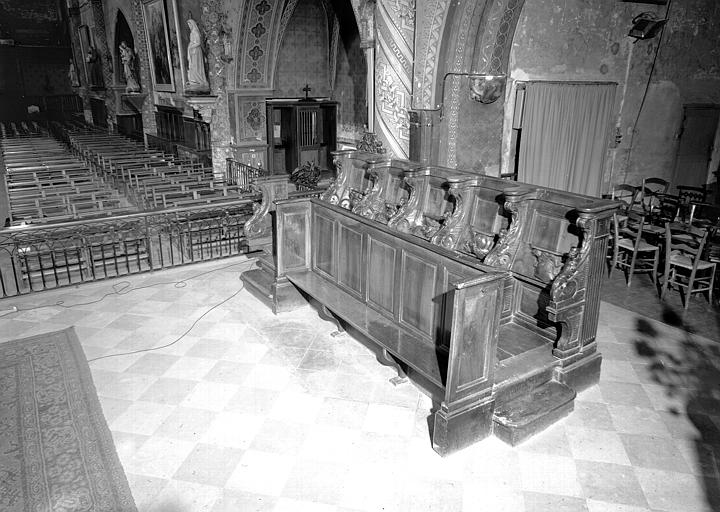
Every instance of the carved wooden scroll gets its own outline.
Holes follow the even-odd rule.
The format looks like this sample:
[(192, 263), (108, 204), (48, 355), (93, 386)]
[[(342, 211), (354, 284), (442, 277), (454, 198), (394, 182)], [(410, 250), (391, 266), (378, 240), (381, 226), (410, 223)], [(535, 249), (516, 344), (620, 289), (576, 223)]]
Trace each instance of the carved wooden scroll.
[(469, 214), (472, 207), (472, 187), (477, 185), (477, 180), (473, 178), (448, 178), (449, 190), (449, 194), (455, 198), (455, 207), (452, 214), (447, 218), (440, 229), (431, 239), (432, 243), (449, 249), (460, 250), (466, 250), (470, 241), (470, 237)]
[(253, 216), (245, 223), (244, 228), (245, 235), (248, 240), (269, 237), (272, 235), (272, 220), (270, 214), (275, 208), (274, 201), (288, 198), (288, 176), (270, 176), (256, 178), (252, 180), (250, 185), (252, 190), (262, 194), (262, 202), (253, 204)]
[(420, 199), (426, 195), (427, 181), (424, 175), (421, 175), (411, 171), (405, 174), (404, 180), (405, 186), (409, 192), (409, 198), (396, 212), (388, 221), (388, 226), (401, 232), (408, 233), (412, 233), (416, 230), (424, 227), (424, 214), (420, 206)]
[(376, 220), (380, 222), (387, 222), (384, 197), (385, 195), (385, 188), (387, 181), (382, 174), (386, 174), (387, 169), (380, 169), (372, 166), (366, 171), (371, 182), (371, 186), (360, 201), (353, 205), (351, 212), (372, 220)]
[(510, 269), (512, 265), (514, 257), (520, 244), (523, 226), (527, 216), (527, 204), (521, 204), (514, 198), (506, 201), (504, 205), (505, 210), (510, 213), (511, 217), (509, 228), (505, 231), (501, 232), (497, 244), (486, 256), (484, 262), (489, 265), (505, 269)]
[(349, 169), (349, 163), (346, 158), (352, 151), (348, 150), (346, 151), (339, 151), (333, 152), (333, 161), (336, 171), (336, 176), (327, 189), (320, 197), (322, 200), (342, 207), (348, 209), (350, 205), (350, 195), (349, 180), (350, 176)]
[(595, 236), (595, 221), (588, 214), (581, 214), (575, 223), (582, 233), (580, 247), (572, 247), (560, 272), (552, 282), (550, 293), (551, 301), (547, 308), (549, 319), (561, 324), (560, 333), (554, 352), (558, 357), (564, 357), (580, 350), (580, 335), (584, 310), (588, 269), (588, 262), (592, 244)]

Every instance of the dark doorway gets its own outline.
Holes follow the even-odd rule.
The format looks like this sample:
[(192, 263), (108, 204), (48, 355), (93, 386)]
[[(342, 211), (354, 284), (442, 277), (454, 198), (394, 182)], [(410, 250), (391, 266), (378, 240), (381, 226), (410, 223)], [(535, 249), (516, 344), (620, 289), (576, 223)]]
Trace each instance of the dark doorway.
[(672, 185), (702, 186), (708, 182), (708, 169), (720, 114), (720, 105), (692, 105), (684, 105), (684, 113), (677, 153)]

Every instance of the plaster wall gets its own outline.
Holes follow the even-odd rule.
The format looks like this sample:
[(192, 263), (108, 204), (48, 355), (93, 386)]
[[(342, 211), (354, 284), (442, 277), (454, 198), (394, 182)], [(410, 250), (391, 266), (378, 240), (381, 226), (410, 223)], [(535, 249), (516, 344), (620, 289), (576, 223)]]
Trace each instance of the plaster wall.
[(307, 83), (311, 89), (310, 96), (321, 97), (330, 96), (330, 73), (328, 57), (329, 42), (327, 17), (319, 0), (300, 0), (295, 9), (294, 13), (287, 26), (279, 51), (275, 70), (275, 97), (304, 97), (303, 89)]
[(339, 141), (353, 143), (358, 141), (367, 129), (367, 62), (360, 45), (361, 41), (360, 36), (351, 7), (347, 5), (335, 5), (340, 22), (340, 34), (338, 46), (335, 85), (332, 97), (339, 102), (338, 121), (338, 128), (337, 132)]
[[(610, 81), (618, 83), (613, 134), (608, 150), (603, 181), (603, 190), (609, 190), (613, 183), (639, 184), (644, 176), (672, 177), (682, 118), (682, 104), (695, 102), (720, 103), (720, 66), (718, 48), (720, 41), (720, 9), (714, 0), (693, 0), (672, 3), (668, 22), (663, 37), (637, 41), (627, 36), (634, 16), (642, 12), (651, 12), (664, 19), (667, 6), (619, 2), (594, 2), (587, 0), (567, 0), (560, 5), (556, 0), (526, 0), (514, 38), (509, 67), (511, 79), (506, 101), (503, 149), (503, 172), (510, 161), (510, 121), (514, 113), (514, 92), (518, 81), (534, 80), (587, 81)], [(660, 47), (653, 69), (653, 62), (659, 43)]]

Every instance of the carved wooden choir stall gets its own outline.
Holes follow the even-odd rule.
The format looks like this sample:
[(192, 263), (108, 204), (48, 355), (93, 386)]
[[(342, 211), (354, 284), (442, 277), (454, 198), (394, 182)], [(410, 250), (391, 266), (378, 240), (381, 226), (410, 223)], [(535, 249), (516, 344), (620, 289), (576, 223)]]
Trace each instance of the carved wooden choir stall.
[(615, 202), (438, 167), (357, 151), (336, 151), (337, 178), (320, 197), (291, 198), (276, 202), (275, 242), (260, 260), (260, 268), (244, 273), (244, 283), (278, 313), (306, 304), (306, 298), (334, 317), (353, 335), (376, 344), (380, 361), (396, 364), (401, 379), (407, 374), (435, 400), (433, 446), (441, 455), (456, 451), (493, 433), (514, 445), (572, 411), (575, 393), (599, 381), (601, 357), (595, 340), (599, 310), (599, 293), (609, 232)]

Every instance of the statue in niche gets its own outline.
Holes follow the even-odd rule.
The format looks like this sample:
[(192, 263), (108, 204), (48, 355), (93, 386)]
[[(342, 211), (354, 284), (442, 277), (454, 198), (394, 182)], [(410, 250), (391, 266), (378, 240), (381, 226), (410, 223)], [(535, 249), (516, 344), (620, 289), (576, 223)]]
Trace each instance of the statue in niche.
[(74, 63), (72, 57), (69, 60), (69, 65), (68, 76), (70, 83), (71, 87), (79, 87), (80, 85), (77, 69)]
[(121, 41), (119, 48), (119, 52), (123, 65), (123, 72), (126, 82), (126, 93), (140, 92), (140, 87), (135, 74), (136, 62), (134, 49), (129, 46), (125, 41)]
[(209, 93), (209, 84), (205, 72), (205, 68), (204, 57), (202, 47), (202, 37), (199, 28), (194, 20), (191, 17), (187, 22), (190, 32), (190, 39), (187, 51), (188, 64), (187, 73), (186, 92), (205, 93)]
[(90, 86), (101, 88), (103, 87), (103, 75), (101, 58), (99, 53), (96, 48), (90, 47), (87, 52), (86, 61), (90, 70)]

